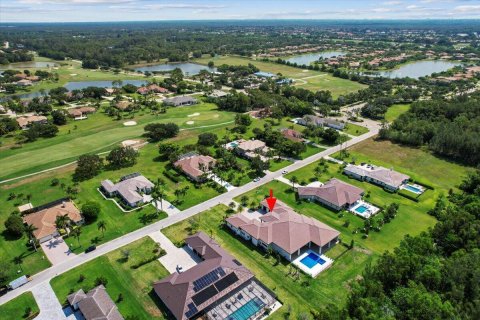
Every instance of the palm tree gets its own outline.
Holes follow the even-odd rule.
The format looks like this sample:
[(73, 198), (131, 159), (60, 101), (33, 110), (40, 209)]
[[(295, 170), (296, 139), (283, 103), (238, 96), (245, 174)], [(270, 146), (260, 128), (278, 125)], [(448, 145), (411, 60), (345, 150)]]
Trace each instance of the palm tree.
[(13, 260), (14, 264), (19, 265), (20, 269), (21, 270), (23, 271), (22, 267), (23, 259), (23, 255), (15, 256)]
[(77, 239), (78, 245), (80, 248), (80, 241), (81, 229), (82, 228), (78, 227), (72, 231), (71, 234), (72, 235)]
[(163, 187), (165, 184), (165, 182), (160, 178), (158, 178), (156, 183), (152, 191), (152, 197), (155, 202), (155, 206), (157, 210), (157, 216), (158, 214), (158, 202), (160, 202), (160, 206), (162, 211), (163, 211), (163, 202), (164, 196), (163, 191)]
[(249, 199), (246, 195), (243, 195), (240, 200), (243, 206), (246, 207)]
[(63, 214), (65, 215), (60, 215), (56, 217), (55, 224), (57, 228), (67, 229), (67, 235), (69, 235), (69, 232), (67, 227), (70, 225), (70, 219), (67, 214)]
[(296, 176), (292, 176), (290, 180), (292, 184), (292, 189), (295, 189), (295, 184), (298, 183), (299, 180), (298, 179)]
[(35, 252), (37, 252), (36, 241), (36, 239), (34, 239), (33, 234), (34, 230), (35, 231), (39, 229), (32, 224), (28, 224), (26, 225), (24, 230), (30, 239), (30, 240), (33, 244)]
[(98, 230), (101, 230), (102, 232), (102, 237), (104, 237), (104, 233), (106, 229), (106, 222), (102, 220), (97, 223)]

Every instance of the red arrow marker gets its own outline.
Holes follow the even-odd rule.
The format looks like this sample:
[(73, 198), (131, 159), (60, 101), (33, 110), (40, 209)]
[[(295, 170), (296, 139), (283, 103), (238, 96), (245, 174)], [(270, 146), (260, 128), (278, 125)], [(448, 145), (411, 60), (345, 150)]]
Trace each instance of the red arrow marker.
[(274, 190), (270, 189), (270, 197), (266, 199), (267, 201), (267, 202), (269, 209), (270, 212), (273, 211), (275, 205), (277, 200), (274, 196), (273, 198), (273, 191)]

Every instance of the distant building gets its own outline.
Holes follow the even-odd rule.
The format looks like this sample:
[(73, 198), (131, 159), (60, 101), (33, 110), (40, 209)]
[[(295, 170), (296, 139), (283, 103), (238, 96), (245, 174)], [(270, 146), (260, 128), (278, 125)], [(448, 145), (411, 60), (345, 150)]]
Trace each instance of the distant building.
[(148, 94), (149, 93), (167, 93), (169, 92), (168, 89), (161, 87), (155, 84), (152, 84), (147, 86), (141, 87), (137, 90), (137, 93), (144, 95)]
[(87, 119), (87, 114), (95, 113), (97, 108), (84, 106), (85, 107), (79, 107), (75, 108), (67, 109), (67, 111), (70, 117), (74, 118), (76, 120)]
[(94, 288), (87, 293), (86, 293), (81, 289), (74, 293), (69, 295), (67, 299), (71, 307), (75, 310), (80, 310), (85, 320), (124, 320), (123, 316), (119, 312), (117, 307), (107, 292), (104, 286), (101, 285)]
[(203, 232), (201, 232), (189, 237), (185, 241), (189, 249), (199, 256), (203, 261), (184, 272), (176, 272), (153, 284), (153, 289), (176, 320), (197, 319), (239, 319), (246, 320), (259, 318), (264, 313), (266, 308), (273, 306), (276, 302), (275, 295), (260, 282), (255, 277), (250, 271)]
[(223, 97), (228, 95), (228, 93), (220, 90), (213, 90), (213, 91), (209, 96), (209, 97), (214, 98), (218, 98)]
[(190, 96), (179, 96), (171, 98), (165, 99), (164, 98), (163, 103), (166, 105), (178, 107), (180, 106), (193, 105), (198, 103), (198, 100)]
[(298, 214), (285, 204), (278, 200), (273, 211), (269, 212), (268, 206), (265, 199), (261, 204), (262, 210), (268, 212), (258, 218), (251, 218), (242, 213), (236, 214), (229, 217), (225, 220), (228, 227), (241, 237), (266, 250), (270, 248), (278, 253), (288, 261), (292, 261), (304, 253), (309, 250), (322, 254), (330, 248), (335, 245), (338, 240), (340, 232), (313, 218)]
[(259, 71), (259, 72), (254, 73), (255, 76), (265, 78), (272, 78), (276, 77), (276, 75), (272, 73)]
[(21, 86), (32, 86), (33, 84), (34, 83), (30, 80), (27, 79), (23, 79), (18, 81), (17, 80), (16, 85)]
[(292, 129), (285, 128), (280, 130), (282, 136), (292, 141), (297, 142), (302, 142), (304, 141), (303, 136), (300, 132), (297, 131)]
[(405, 184), (410, 178), (409, 176), (398, 172), (392, 169), (388, 169), (383, 167), (371, 165), (370, 164), (354, 165), (348, 164), (344, 169), (344, 173), (349, 176), (362, 181), (367, 181), (381, 186), (389, 190), (393, 191), (397, 191), (401, 185)]
[(345, 127), (345, 123), (340, 122), (336, 120), (327, 118), (322, 118), (317, 116), (311, 115), (307, 115), (297, 120), (297, 124), (304, 125), (302, 126), (312, 125), (318, 127), (328, 127), (339, 130), (343, 130)]
[(339, 210), (347, 208), (362, 198), (364, 190), (334, 178), (323, 185), (316, 187), (298, 187), (297, 189), (298, 195), (300, 199), (307, 199), (311, 201), (315, 201), (323, 204), (335, 210)]
[(112, 197), (118, 195), (128, 206), (132, 207), (136, 207), (144, 203), (144, 198), (141, 193), (149, 194), (154, 186), (155, 185), (142, 175), (138, 173), (133, 173), (135, 174), (128, 175), (121, 178), (119, 183), (114, 184), (111, 180), (103, 180), (101, 183), (101, 188), (108, 196)]
[(84, 223), (84, 219), (81, 215), (80, 211), (70, 199), (62, 199), (41, 206), (24, 211), (29, 213), (23, 217), (24, 224), (35, 226), (37, 229), (33, 232), (33, 236), (41, 243), (42, 243), (60, 235), (55, 224), (57, 217), (67, 215), (70, 220), (76, 225), (80, 225)]
[(216, 160), (210, 156), (206, 156), (194, 154), (187, 154), (180, 157), (179, 160), (174, 163), (175, 167), (181, 170), (191, 179), (198, 182), (202, 180), (204, 173), (208, 172), (216, 165)]
[(47, 117), (43, 116), (31, 115), (33, 116), (23, 116), (16, 118), (16, 120), (19, 125), (21, 129), (25, 130), (29, 128), (32, 124), (37, 123), (42, 124), (46, 124), (48, 121)]
[(128, 110), (132, 106), (132, 102), (131, 101), (124, 100), (117, 102), (115, 105), (116, 108), (122, 111)]

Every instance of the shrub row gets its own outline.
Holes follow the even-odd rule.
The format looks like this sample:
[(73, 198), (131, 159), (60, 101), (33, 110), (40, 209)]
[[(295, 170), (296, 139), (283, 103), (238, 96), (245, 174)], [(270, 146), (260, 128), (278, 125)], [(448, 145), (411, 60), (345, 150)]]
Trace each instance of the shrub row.
[(434, 190), (434, 187), (430, 185), (420, 181), (416, 180), (412, 180), (414, 179), (410, 180), (414, 183), (424, 187), (427, 189), (432, 190)]

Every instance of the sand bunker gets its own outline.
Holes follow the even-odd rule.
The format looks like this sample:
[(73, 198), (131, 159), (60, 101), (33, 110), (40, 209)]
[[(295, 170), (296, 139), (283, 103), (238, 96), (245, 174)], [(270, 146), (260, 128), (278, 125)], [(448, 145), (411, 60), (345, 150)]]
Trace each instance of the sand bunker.
[(302, 72), (309, 72), (309, 70), (302, 70)]
[(70, 76), (77, 76), (77, 74), (73, 73), (74, 74), (70, 74)]
[(201, 114), (199, 113), (194, 113), (186, 116), (189, 117), (193, 117), (198, 116)]
[(193, 125), (194, 123), (194, 121), (187, 121), (186, 124), (189, 125)]
[(122, 147), (130, 147), (136, 149), (138, 149), (145, 145), (145, 141), (140, 139), (134, 139), (130, 140), (126, 140), (121, 143)]
[(214, 113), (213, 118), (219, 118), (219, 114), (215, 114)]
[(124, 122), (123, 125), (126, 126), (133, 126), (137, 125), (137, 122), (135, 121), (126, 121), (128, 122)]

